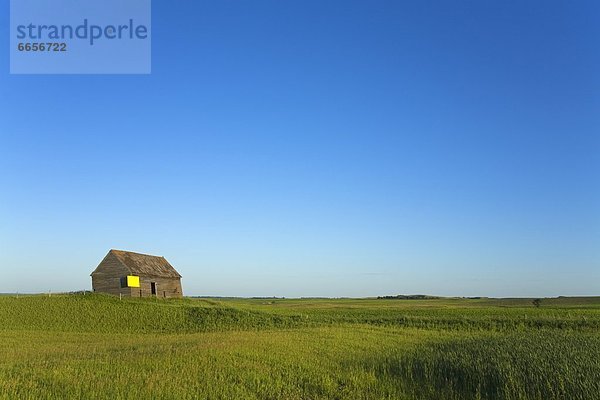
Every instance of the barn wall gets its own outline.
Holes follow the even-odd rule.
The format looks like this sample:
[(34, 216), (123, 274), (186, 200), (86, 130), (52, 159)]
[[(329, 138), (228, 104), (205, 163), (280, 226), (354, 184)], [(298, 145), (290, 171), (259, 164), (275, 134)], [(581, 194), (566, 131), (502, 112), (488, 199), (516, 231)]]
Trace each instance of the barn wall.
[(126, 287), (121, 289), (121, 278), (125, 276), (129, 275), (129, 271), (113, 254), (109, 253), (103, 260), (98, 267), (92, 274), (92, 287), (94, 291), (116, 295), (131, 296), (131, 289)]
[(132, 297), (148, 297), (153, 296), (151, 292), (151, 282), (156, 282), (157, 291), (156, 296), (160, 298), (179, 298), (183, 296), (180, 278), (149, 277), (145, 276), (140, 276), (140, 288), (132, 288)]

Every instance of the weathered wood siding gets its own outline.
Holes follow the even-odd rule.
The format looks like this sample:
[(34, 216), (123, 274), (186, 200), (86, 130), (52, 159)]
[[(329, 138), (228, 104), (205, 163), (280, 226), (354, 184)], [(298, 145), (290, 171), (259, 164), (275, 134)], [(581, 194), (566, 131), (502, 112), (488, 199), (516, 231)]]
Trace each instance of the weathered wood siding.
[(152, 296), (151, 285), (152, 281), (156, 283), (156, 296), (160, 298), (178, 298), (182, 297), (182, 290), (180, 278), (151, 277), (149, 276), (140, 276), (140, 288), (132, 288), (132, 297), (148, 297)]
[(109, 253), (102, 261), (92, 275), (92, 287), (94, 291), (116, 295), (131, 296), (131, 288), (121, 287), (121, 279), (129, 274), (128, 270), (113, 254)]

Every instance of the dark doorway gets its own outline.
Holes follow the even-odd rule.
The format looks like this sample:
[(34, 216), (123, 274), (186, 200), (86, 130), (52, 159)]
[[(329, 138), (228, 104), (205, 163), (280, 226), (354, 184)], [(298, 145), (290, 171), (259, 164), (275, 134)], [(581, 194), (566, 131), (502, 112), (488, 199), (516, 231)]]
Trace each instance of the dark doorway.
[(156, 290), (156, 282), (151, 282), (151, 293), (152, 295), (156, 295), (157, 291)]

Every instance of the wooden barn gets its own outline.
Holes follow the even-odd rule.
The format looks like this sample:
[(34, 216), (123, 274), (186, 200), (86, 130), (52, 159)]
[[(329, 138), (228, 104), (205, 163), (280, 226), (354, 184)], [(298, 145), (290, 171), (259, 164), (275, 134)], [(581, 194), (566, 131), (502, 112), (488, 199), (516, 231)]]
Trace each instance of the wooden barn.
[(103, 260), (91, 274), (93, 291), (131, 297), (146, 297), (179, 298), (183, 296), (181, 284), (181, 276), (165, 258), (160, 256), (155, 256), (119, 250), (110, 250)]

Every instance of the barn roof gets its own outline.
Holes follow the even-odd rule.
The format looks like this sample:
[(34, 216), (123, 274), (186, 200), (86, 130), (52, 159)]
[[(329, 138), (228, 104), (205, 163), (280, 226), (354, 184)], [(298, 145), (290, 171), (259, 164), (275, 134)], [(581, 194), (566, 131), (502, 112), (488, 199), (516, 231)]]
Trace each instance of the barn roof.
[(132, 274), (142, 276), (149, 276), (175, 278), (181, 278), (181, 276), (167, 260), (163, 257), (137, 253), (128, 251), (110, 249), (109, 253), (114, 255), (123, 264), (130, 270)]

